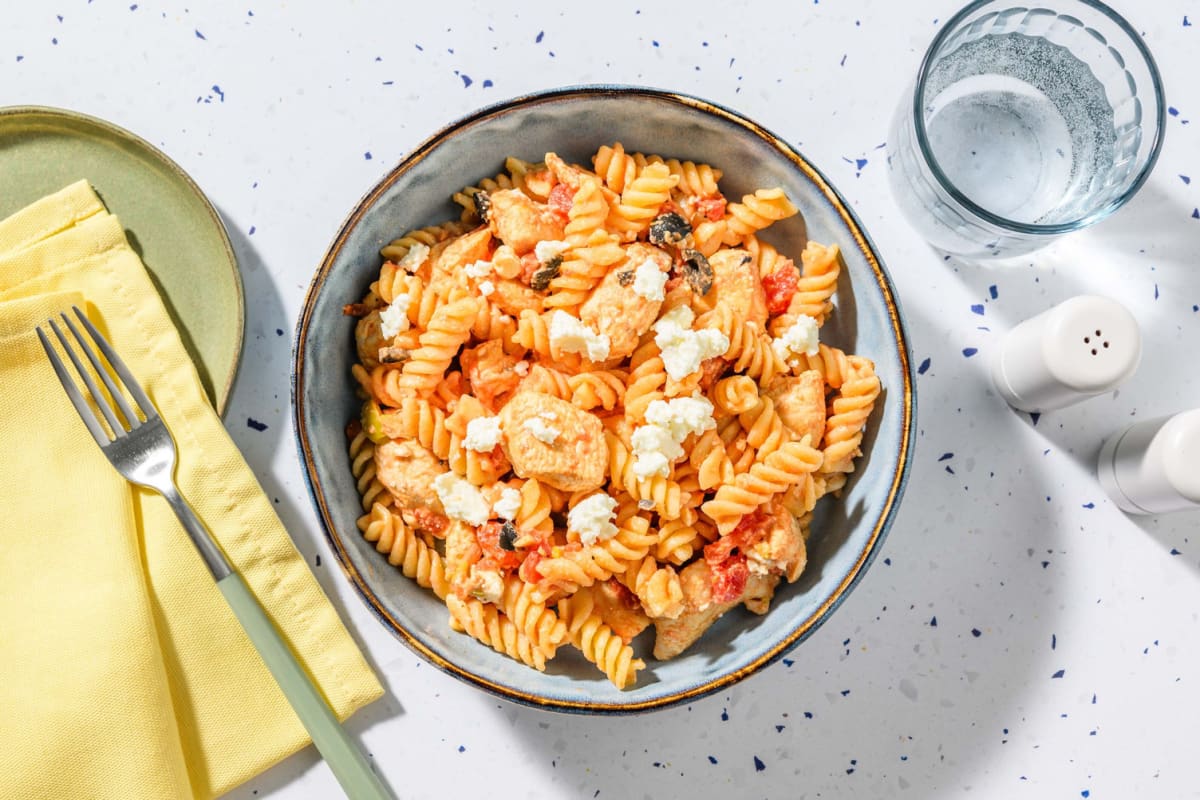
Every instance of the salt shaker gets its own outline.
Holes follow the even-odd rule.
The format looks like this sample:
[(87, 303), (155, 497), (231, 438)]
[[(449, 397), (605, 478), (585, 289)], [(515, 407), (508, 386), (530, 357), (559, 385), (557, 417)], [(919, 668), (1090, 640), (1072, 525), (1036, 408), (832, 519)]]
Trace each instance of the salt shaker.
[(993, 380), (1000, 394), (1012, 407), (1023, 411), (1040, 412), (1058, 409), (1112, 390), (1133, 374), (1141, 357), (1141, 338), (1139, 326), (1131, 313), (1117, 301), (1099, 296), (1081, 295), (1065, 301), (1015, 326), (1005, 338), (992, 364)]
[(1170, 416), (1136, 423), (1108, 439), (1101, 450), (1098, 466), (1098, 480), (1120, 509), (1133, 514), (1152, 514), (1191, 509), (1200, 509), (1200, 408)]

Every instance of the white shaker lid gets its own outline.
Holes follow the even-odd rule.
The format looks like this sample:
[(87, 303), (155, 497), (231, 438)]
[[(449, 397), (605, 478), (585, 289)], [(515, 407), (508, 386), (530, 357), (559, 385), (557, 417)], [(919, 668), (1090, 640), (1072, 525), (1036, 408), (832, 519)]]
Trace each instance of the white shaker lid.
[(1040, 412), (1064, 407), (1115, 388), (1133, 374), (1141, 358), (1141, 334), (1137, 321), (1123, 305), (1109, 298), (1091, 295), (1081, 295), (1067, 300), (1015, 326), (1004, 339), (993, 363), (993, 378), (999, 392), (1010, 405), (1020, 410)]

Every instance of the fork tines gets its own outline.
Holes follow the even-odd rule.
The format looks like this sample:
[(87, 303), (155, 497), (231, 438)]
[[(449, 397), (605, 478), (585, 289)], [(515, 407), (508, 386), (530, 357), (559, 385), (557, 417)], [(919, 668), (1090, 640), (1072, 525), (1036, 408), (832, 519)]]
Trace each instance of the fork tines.
[[(108, 426), (108, 430), (102, 425), (52, 344), (42, 327), (37, 328), (37, 334), (65, 391), (85, 424), (98, 443), (103, 445), (126, 434), (157, 415), (153, 405), (127, 367), (115, 351), (78, 307), (72, 306), (74, 313), (138, 407), (135, 411), (95, 350), (66, 313), (59, 315), (72, 336), (66, 335), (53, 318), (47, 323), (71, 361)], [(102, 393), (76, 352), (76, 348), (83, 352), (106, 388), (107, 394)]]

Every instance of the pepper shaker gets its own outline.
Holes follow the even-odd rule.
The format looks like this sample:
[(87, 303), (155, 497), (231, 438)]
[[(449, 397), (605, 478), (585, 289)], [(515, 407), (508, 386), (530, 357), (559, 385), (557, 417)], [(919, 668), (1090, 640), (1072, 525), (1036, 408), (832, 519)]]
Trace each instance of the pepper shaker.
[(1067, 300), (1015, 326), (1004, 339), (992, 364), (993, 380), (1000, 394), (1015, 409), (1031, 412), (1042, 412), (1061, 408), (1114, 389), (1135, 372), (1141, 356), (1141, 338), (1139, 326), (1131, 313), (1117, 301), (1100, 296), (1082, 295)]
[(1136, 423), (1106, 440), (1099, 457), (1098, 476), (1101, 484), (1120, 509), (1132, 514), (1152, 514), (1200, 508), (1200, 408), (1170, 416)]

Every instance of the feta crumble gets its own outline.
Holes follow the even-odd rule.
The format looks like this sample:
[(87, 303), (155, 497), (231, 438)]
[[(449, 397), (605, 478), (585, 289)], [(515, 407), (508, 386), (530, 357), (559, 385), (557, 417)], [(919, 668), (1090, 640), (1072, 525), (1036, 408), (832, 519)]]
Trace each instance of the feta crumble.
[(611, 341), (607, 334), (599, 334), (577, 318), (561, 310), (556, 310), (551, 316), (549, 328), (549, 337), (551, 346), (565, 352), (585, 354), (589, 360), (598, 362), (607, 359), (610, 351)]
[(570, 247), (569, 243), (562, 241), (550, 240), (548, 241), (540, 241), (535, 245), (534, 252), (537, 259), (541, 264), (547, 263), (564, 252)]
[(401, 259), (397, 266), (402, 269), (409, 272), (414, 271), (423, 264), (430, 254), (430, 248), (426, 245), (422, 243), (417, 243), (412, 245)]
[(547, 413), (542, 413), (527, 419), (522, 423), (524, 428), (530, 432), (537, 439), (547, 444), (554, 444), (562, 432), (557, 428), (551, 426), (547, 423), (553, 421), (554, 417)]
[(487, 297), (495, 292), (495, 286), (489, 279), (481, 282), (478, 286), (479, 291), (482, 296)]
[(526, 361), (520, 361), (515, 364), (513, 368), (514, 372), (519, 376), (523, 377), (528, 375), (530, 370), (530, 364)]
[(667, 273), (662, 271), (653, 260), (647, 259), (640, 264), (635, 271), (633, 285), (633, 289), (636, 294), (646, 299), (654, 301), (662, 301), (665, 297), (664, 287), (669, 277)]
[(795, 366), (795, 356), (801, 354), (812, 356), (818, 355), (819, 349), (819, 326), (815, 319), (806, 315), (800, 315), (794, 324), (788, 328), (778, 337), (773, 340), (772, 345), (779, 358), (790, 366)]
[(522, 504), (522, 498), (519, 490), (509, 487), (507, 487), (501, 490), (500, 496), (493, 505), (493, 509), (500, 518), (511, 521), (516, 519)]
[(501, 430), (500, 419), (497, 415), (493, 417), (479, 417), (469, 420), (466, 429), (466, 435), (463, 441), (463, 448), (479, 452), (491, 452), (501, 440)]
[(616, 535), (618, 528), (613, 522), (617, 505), (616, 500), (607, 494), (602, 492), (590, 496), (576, 504), (568, 513), (568, 530), (578, 533), (581, 542), (587, 545), (592, 545), (599, 541), (608, 539)]
[(411, 326), (408, 316), (408, 310), (412, 299), (409, 294), (401, 294), (394, 297), (392, 303), (380, 312), (380, 331), (383, 338), (390, 340)]
[(482, 525), (488, 520), (490, 508), (486, 500), (475, 486), (451, 472), (447, 472), (434, 479), (433, 486), (447, 517), (475, 525)]
[(644, 479), (658, 475), (666, 477), (669, 473), (670, 463), (683, 456), (682, 442), (691, 434), (699, 434), (716, 427), (713, 404), (704, 397), (697, 396), (677, 398), (667, 401), (655, 400), (647, 407), (646, 416), (647, 423), (637, 428), (631, 436), (632, 449), (636, 458), (633, 469), (637, 478)]
[(691, 330), (695, 314), (686, 306), (678, 306), (667, 313), (653, 325), (656, 343), (659, 347), (666, 372), (673, 380), (680, 381), (698, 370), (703, 361), (724, 354), (729, 348), (729, 339), (721, 331), (713, 329)]
[(463, 267), (464, 273), (469, 277), (478, 279), (485, 277), (492, 273), (493, 266), (490, 262), (478, 260), (473, 263)]

